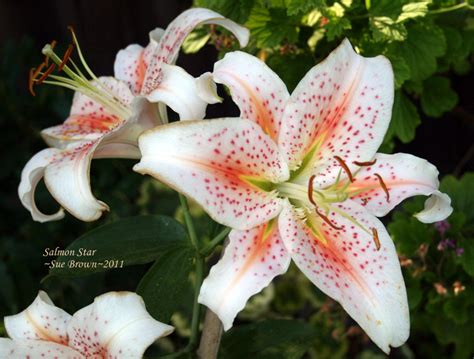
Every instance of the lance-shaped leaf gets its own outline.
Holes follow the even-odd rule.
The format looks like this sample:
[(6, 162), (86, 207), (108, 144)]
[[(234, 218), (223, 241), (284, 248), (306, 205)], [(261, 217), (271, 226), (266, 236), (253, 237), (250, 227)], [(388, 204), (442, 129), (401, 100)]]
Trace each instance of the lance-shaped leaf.
[[(378, 154), (375, 157), (376, 162), (370, 166), (361, 168), (356, 174), (354, 182), (349, 185), (348, 191), (355, 193), (351, 198), (364, 206), (371, 213), (377, 216), (384, 216), (403, 200), (411, 196), (422, 195), (426, 196), (434, 194), (434, 198), (444, 198), (439, 191), (438, 171), (435, 166), (423, 159), (407, 154), (399, 153), (394, 155)], [(451, 213), (450, 201), (444, 200), (438, 203), (435, 210), (432, 203), (434, 199), (425, 207), (430, 208), (431, 221), (427, 212), (418, 215), (424, 218), (423, 222), (434, 222), (447, 218)]]
[[(214, 66), (214, 70), (212, 75), (215, 82), (223, 84), (230, 88), (233, 100), (239, 106), (241, 118), (252, 120), (259, 124), (262, 129), (276, 141), (277, 140), (281, 124), (284, 108), (289, 97), (289, 94), (285, 85), (281, 79), (262, 61), (255, 57), (245, 53), (237, 51), (226, 54), (223, 60), (217, 62)], [(212, 90), (212, 86), (207, 88)], [(202, 79), (206, 80), (206, 76)]]
[(142, 358), (144, 352), (154, 341), (161, 337), (169, 334), (173, 331), (173, 327), (154, 320), (148, 313), (141, 297), (132, 292), (110, 292), (96, 298), (92, 304), (80, 310), (74, 314), (68, 327), (69, 341), (69, 346), (89, 357), (103, 355), (110, 357), (137, 359)]
[(295, 169), (304, 164), (307, 173), (316, 175), (315, 183), (322, 188), (334, 182), (341, 166), (334, 156), (342, 158), (350, 169), (357, 168), (351, 162), (371, 160), (382, 142), (390, 120), (394, 93), (393, 73), (390, 63), (385, 57), (365, 58), (355, 52), (348, 40), (344, 40), (341, 45), (322, 62), (311, 69), (301, 81), (293, 92), (286, 108), (279, 139), (279, 144), (289, 163), (290, 169)]
[(199, 297), (199, 302), (205, 305), (218, 315), (223, 324), (225, 330), (229, 330), (237, 314), (241, 311), (250, 297), (264, 289), (276, 276), (286, 272), (290, 263), (290, 257), (280, 237), (276, 220), (269, 223), (246, 231), (231, 231), (229, 235), (229, 243), (221, 260), (213, 266), (208, 277), (204, 280)]
[(141, 162), (134, 167), (135, 171), (144, 174), (149, 174), (196, 200), (215, 220), (226, 225), (245, 230), (259, 225), (276, 216), (281, 208), (281, 202), (272, 190), (272, 184), (286, 180), (289, 176), (288, 168), (278, 151), (275, 143), (253, 121), (238, 119), (220, 119), (209, 121), (199, 121), (173, 124), (156, 128), (147, 132), (140, 137), (139, 144), (142, 155)]
[[(382, 223), (357, 203), (347, 200), (329, 213), (330, 218), (339, 229), (335, 229), (313, 213), (309, 214), (305, 221), (287, 204), (279, 218), (279, 225), (282, 238), (292, 258), (303, 273), (322, 291), (342, 304), (347, 313), (358, 323), (375, 343), (387, 354), (390, 350), (390, 346), (395, 347), (402, 345), (407, 339), (409, 334), (409, 315), (406, 291), (396, 251), (393, 243)], [(378, 232), (378, 240), (373, 239), (372, 227)]]

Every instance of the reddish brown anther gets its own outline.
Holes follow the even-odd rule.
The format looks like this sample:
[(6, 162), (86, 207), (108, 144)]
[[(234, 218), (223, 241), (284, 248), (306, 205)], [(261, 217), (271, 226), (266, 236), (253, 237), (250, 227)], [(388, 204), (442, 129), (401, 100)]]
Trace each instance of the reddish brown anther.
[(371, 228), (374, 242), (376, 247), (377, 251), (379, 251), (381, 247), (381, 244), (379, 239), (378, 232), (376, 228)]
[(361, 162), (357, 161), (353, 161), (354, 164), (361, 167), (366, 167), (371, 166), (375, 164), (377, 160), (375, 159), (372, 161)]
[(343, 227), (339, 227), (333, 224), (330, 219), (319, 211), (318, 207), (316, 207), (315, 210), (316, 214), (321, 218), (329, 225), (334, 229), (337, 230), (341, 230), (342, 228)]
[(386, 201), (389, 202), (390, 200), (390, 196), (389, 191), (381, 176), (377, 173), (373, 174), (376, 176), (380, 184), (386, 195)]
[(309, 178), (308, 187), (308, 198), (311, 204), (313, 204), (314, 206), (318, 206), (317, 205), (313, 198), (313, 182), (316, 176), (314, 175), (313, 175)]
[(42, 83), (54, 70), (55, 69), (55, 65), (53, 62), (48, 68), (41, 76), (37, 81), (36, 79), (36, 84), (38, 85)]
[(30, 69), (29, 76), (29, 82), (28, 86), (30, 93), (34, 96), (36, 95), (34, 91), (34, 87), (36, 78), (40, 72), (41, 72), (45, 65), (45, 64), (43, 61), (36, 69), (34, 68)]
[(342, 158), (341, 158), (338, 156), (334, 156), (334, 157), (338, 163), (339, 163), (342, 168), (346, 173), (348, 176), (350, 181), (353, 182), (354, 182), (354, 179), (352, 174), (349, 168)]
[(70, 44), (67, 49), (59, 66), (58, 67), (58, 71), (62, 71), (63, 68), (65, 64), (66, 64), (70, 57), (74, 48), (74, 45), (72, 44)]

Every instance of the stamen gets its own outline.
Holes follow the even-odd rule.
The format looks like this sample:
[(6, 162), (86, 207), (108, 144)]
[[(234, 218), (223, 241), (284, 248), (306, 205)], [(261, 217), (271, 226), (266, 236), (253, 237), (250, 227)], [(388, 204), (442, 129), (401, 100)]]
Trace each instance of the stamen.
[(375, 164), (377, 160), (377, 159), (372, 160), (374, 161), (368, 161), (364, 162), (354, 161), (353, 162), (355, 165), (363, 167), (366, 166), (371, 166)]
[(316, 176), (317, 175), (313, 175), (309, 178), (308, 187), (308, 198), (311, 204), (313, 204), (316, 208), (317, 206), (317, 205), (313, 198), (313, 182)]
[(29, 89), (30, 93), (34, 96), (36, 95), (34, 91), (35, 80), (38, 75), (44, 67), (46, 63), (42, 62), (36, 69), (34, 68), (30, 69), (29, 76)]
[(62, 70), (64, 66), (67, 62), (69, 59), (71, 55), (73, 50), (74, 50), (74, 45), (72, 44), (70, 44), (67, 49), (59, 66), (58, 67), (58, 72), (62, 71)]
[(361, 198), (362, 204), (364, 206), (368, 203), (368, 199), (366, 198)]
[(349, 168), (342, 158), (341, 158), (338, 156), (334, 156), (334, 157), (348, 176), (350, 181), (353, 182), (354, 182), (354, 179), (352, 174)]
[(386, 195), (386, 201), (389, 202), (390, 200), (390, 195), (388, 189), (381, 176), (377, 173), (373, 174), (376, 176), (379, 181), (380, 184)]
[(56, 65), (53, 62), (48, 68), (36, 82), (37, 85), (41, 84), (54, 70)]
[(319, 211), (318, 207), (315, 207), (315, 211), (317, 215), (321, 218), (329, 225), (336, 230), (341, 230), (342, 228), (343, 227), (339, 227), (333, 224), (328, 217), (323, 214)]
[(381, 247), (381, 244), (378, 235), (378, 233), (377, 229), (372, 227), (371, 229), (372, 231), (373, 238), (376, 248), (377, 251), (379, 251)]

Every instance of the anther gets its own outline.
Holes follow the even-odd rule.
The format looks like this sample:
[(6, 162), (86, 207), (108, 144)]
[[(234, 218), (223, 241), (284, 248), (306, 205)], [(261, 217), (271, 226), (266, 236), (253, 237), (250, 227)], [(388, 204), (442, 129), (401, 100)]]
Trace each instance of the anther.
[(377, 173), (373, 174), (376, 176), (380, 184), (386, 195), (386, 201), (389, 202), (390, 200), (390, 196), (389, 191), (381, 176)]
[(313, 182), (316, 176), (317, 175), (313, 175), (309, 178), (308, 187), (308, 198), (311, 204), (313, 204), (316, 208), (317, 206), (317, 205), (313, 198)]
[(58, 67), (58, 71), (62, 71), (63, 68), (65, 64), (66, 64), (70, 57), (74, 48), (74, 45), (72, 44), (70, 44), (67, 49), (59, 66)]
[(44, 68), (45, 64), (43, 61), (36, 69), (34, 68), (30, 69), (29, 76), (29, 90), (33, 97), (34, 96), (36, 95), (33, 88), (34, 88), (34, 86), (36, 78), (43, 68)]
[(378, 232), (376, 228), (371, 228), (374, 242), (376, 247), (376, 250), (379, 251), (381, 247), (381, 244), (378, 236)]
[(319, 211), (318, 207), (315, 207), (315, 211), (317, 215), (321, 218), (329, 225), (334, 229), (337, 230), (341, 230), (342, 228), (343, 227), (339, 227), (333, 224), (330, 219)]
[(372, 161), (361, 162), (357, 161), (353, 161), (354, 164), (361, 167), (366, 167), (371, 166), (375, 164), (377, 160), (375, 159)]
[(37, 85), (41, 84), (54, 70), (55, 69), (55, 65), (53, 62), (48, 68), (36, 82)]
[(352, 174), (349, 168), (342, 158), (341, 158), (338, 156), (334, 156), (334, 157), (338, 163), (339, 163), (342, 168), (346, 173), (348, 176), (350, 181), (353, 182), (354, 182), (354, 179)]

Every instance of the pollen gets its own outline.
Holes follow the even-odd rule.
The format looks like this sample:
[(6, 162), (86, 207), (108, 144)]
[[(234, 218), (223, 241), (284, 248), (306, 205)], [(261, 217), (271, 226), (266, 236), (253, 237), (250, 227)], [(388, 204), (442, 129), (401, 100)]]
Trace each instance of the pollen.
[(379, 251), (381, 247), (381, 244), (379, 239), (378, 232), (376, 228), (371, 228), (373, 237), (373, 240), (375, 244), (377, 251)]
[(366, 162), (353, 161), (354, 164), (361, 167), (366, 167), (374, 165), (377, 161), (375, 158), (373, 161), (364, 161)]

